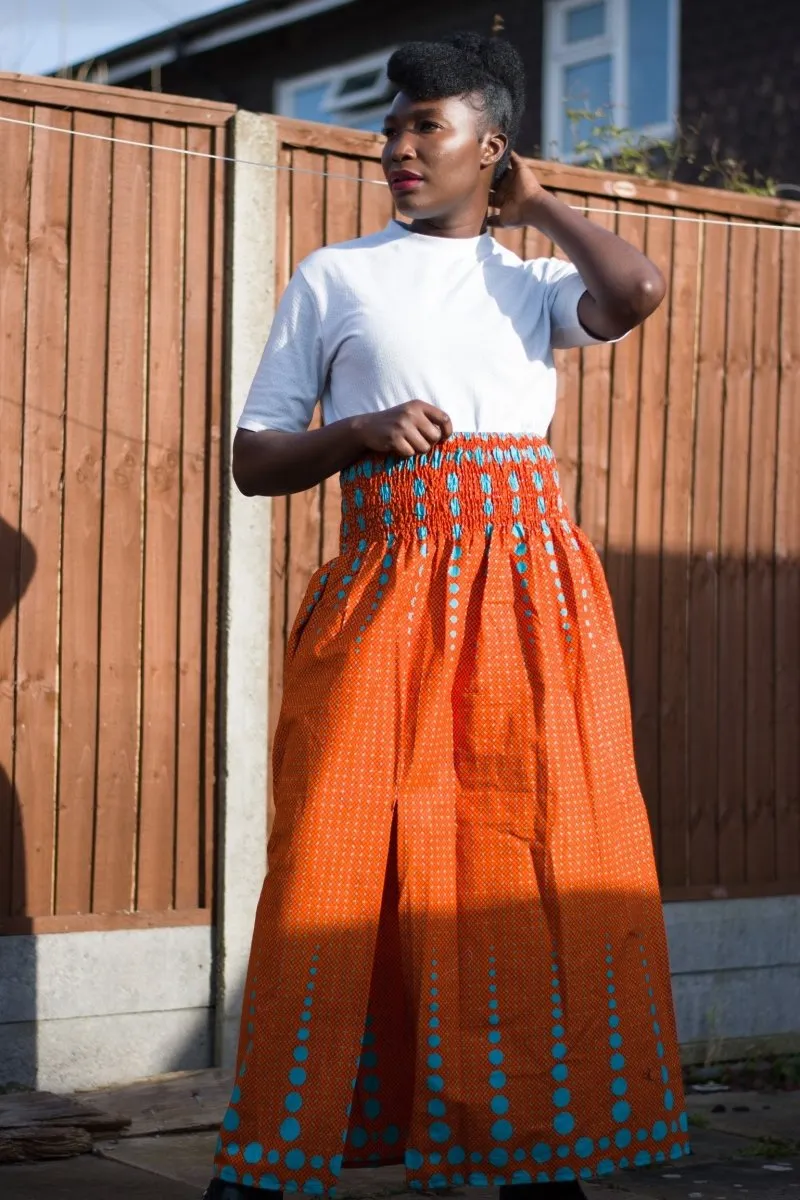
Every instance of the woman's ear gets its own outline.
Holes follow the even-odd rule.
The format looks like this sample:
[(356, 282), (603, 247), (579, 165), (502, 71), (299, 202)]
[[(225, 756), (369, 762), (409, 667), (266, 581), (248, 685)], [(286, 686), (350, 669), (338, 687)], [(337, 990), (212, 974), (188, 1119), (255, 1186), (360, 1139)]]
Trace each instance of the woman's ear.
[(481, 165), (486, 167), (495, 166), (503, 157), (508, 147), (508, 139), (506, 135), (498, 131), (485, 134), (483, 142), (483, 148), (481, 161)]

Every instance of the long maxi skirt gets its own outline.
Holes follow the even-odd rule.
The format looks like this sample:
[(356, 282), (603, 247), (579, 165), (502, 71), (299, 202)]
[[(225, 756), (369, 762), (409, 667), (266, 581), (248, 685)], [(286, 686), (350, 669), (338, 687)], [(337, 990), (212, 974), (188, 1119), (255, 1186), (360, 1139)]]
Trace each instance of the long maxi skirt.
[(342, 474), (341, 554), (315, 574), (289, 639), (282, 710), (274, 747), (275, 817), (246, 983), (236, 1081), (218, 1142), (214, 1172), (223, 1179), (265, 1189), (334, 1194), (342, 1165), (404, 1163), (411, 1189), (595, 1178), (689, 1153), (663, 918), (647, 817), (637, 782), (625, 674), (609, 595), (597, 556), (563, 505), (553, 453), (544, 441), (520, 436), (456, 435), (427, 457), (365, 460)]

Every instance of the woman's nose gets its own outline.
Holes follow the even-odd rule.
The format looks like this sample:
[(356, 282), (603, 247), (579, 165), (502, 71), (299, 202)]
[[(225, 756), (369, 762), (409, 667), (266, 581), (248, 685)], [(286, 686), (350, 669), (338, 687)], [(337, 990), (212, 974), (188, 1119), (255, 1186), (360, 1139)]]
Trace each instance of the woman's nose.
[(395, 141), (392, 147), (391, 156), (393, 161), (406, 161), (416, 157), (416, 150), (412, 139), (407, 136), (400, 136)]

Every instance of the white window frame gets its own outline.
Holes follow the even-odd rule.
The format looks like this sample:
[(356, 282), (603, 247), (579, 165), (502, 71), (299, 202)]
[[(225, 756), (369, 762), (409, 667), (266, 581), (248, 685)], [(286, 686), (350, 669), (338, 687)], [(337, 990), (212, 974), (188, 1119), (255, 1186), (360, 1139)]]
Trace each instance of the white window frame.
[[(381, 100), (385, 90), (385, 79), (369, 88), (348, 94), (343, 105), (336, 100), (349, 76), (385, 67), (395, 48), (391, 47), (381, 52), (361, 57), (323, 69), (278, 81), (276, 85), (276, 100), (277, 110), (280, 115), (294, 118), (294, 98), (298, 92), (308, 87), (328, 83), (329, 87), (321, 107), (335, 119), (333, 123), (346, 125), (348, 109), (369, 103), (371, 99)], [(389, 105), (384, 101), (371, 108), (360, 108), (357, 116), (371, 120), (377, 116), (383, 116)]]
[[(607, 20), (605, 33), (601, 36), (572, 43), (566, 41), (566, 18), (570, 11), (586, 6), (592, 0), (546, 0), (544, 26), (543, 95), (543, 157), (578, 163), (580, 155), (564, 153), (560, 145), (564, 99), (563, 90), (564, 68), (606, 55), (611, 58), (611, 103), (610, 122), (619, 128), (629, 128), (628, 111), (629, 74), (628, 69), (629, 8), (628, 0), (605, 0)], [(645, 140), (657, 140), (671, 137), (675, 132), (675, 122), (678, 105), (680, 14), (680, 0), (670, 0), (669, 39), (667, 49), (668, 111), (672, 116), (666, 121), (633, 130)]]

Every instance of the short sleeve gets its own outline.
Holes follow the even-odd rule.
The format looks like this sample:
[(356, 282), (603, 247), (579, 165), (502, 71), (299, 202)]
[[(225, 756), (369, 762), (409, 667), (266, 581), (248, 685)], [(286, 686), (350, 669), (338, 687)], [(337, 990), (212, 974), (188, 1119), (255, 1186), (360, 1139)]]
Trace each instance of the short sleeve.
[(595, 337), (582, 325), (578, 315), (578, 305), (586, 287), (576, 267), (568, 262), (553, 258), (532, 261), (529, 265), (546, 289), (545, 304), (550, 316), (551, 345), (554, 350), (605, 344), (604, 340)]
[(323, 337), (318, 307), (312, 291), (301, 272), (297, 272), (292, 278), (277, 308), (267, 343), (238, 424), (239, 428), (256, 432), (271, 430), (286, 432), (303, 432), (309, 427), (316, 404), (324, 389), (325, 378)]

